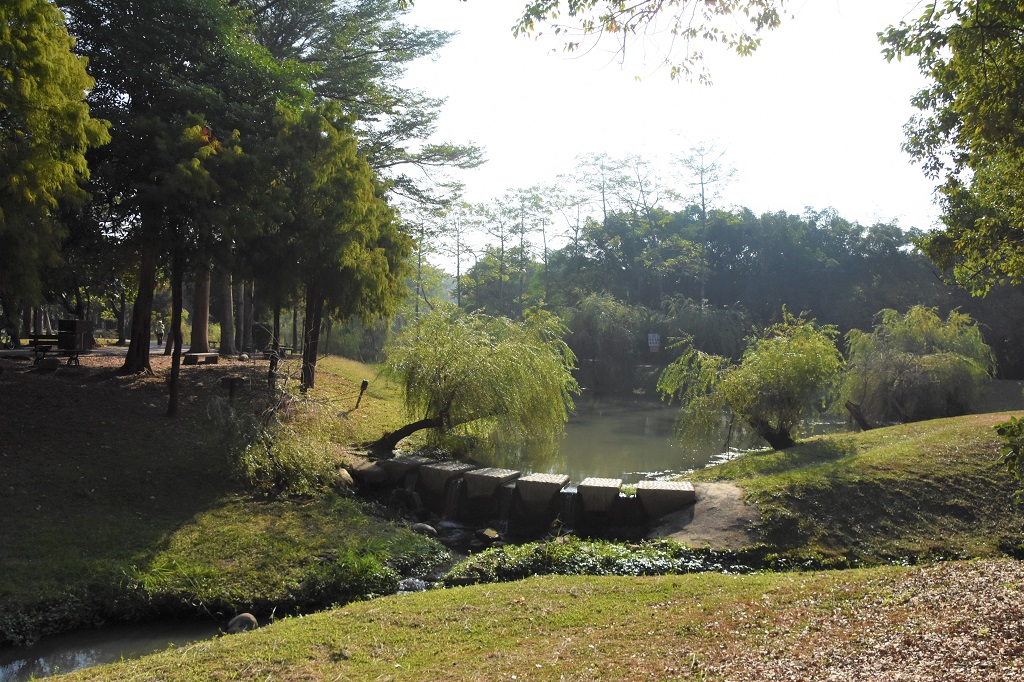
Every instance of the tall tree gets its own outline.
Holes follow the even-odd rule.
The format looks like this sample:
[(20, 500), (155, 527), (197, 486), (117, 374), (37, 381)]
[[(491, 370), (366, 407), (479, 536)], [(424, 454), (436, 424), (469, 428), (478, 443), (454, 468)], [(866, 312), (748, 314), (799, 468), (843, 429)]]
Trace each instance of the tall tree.
[(121, 206), (140, 254), (139, 289), (132, 317), (131, 340), (123, 371), (149, 370), (150, 313), (157, 269), (173, 248), (172, 238), (178, 226), (169, 208), (176, 193), (170, 180), (185, 159), (175, 154), (179, 138), (190, 125), (189, 115), (203, 115), (209, 127), (225, 136), (235, 129), (254, 135), (272, 118), (276, 102), (281, 99), (301, 100), (304, 91), (299, 71), (273, 60), (246, 38), (238, 9), (220, 0), (152, 0), (142, 3), (131, 0), (63, 0), (69, 11), (71, 32), (79, 39), (78, 50), (88, 58), (96, 83), (87, 100), (96, 112), (112, 122), (112, 143), (90, 158), (95, 172), (104, 176), (103, 188), (114, 195), (107, 202)]
[(60, 204), (86, 198), (78, 184), (88, 177), (86, 151), (110, 141), (106, 123), (91, 117), (84, 95), (95, 83), (85, 70), (86, 61), (72, 53), (74, 42), (67, 31), (62, 13), (48, 0), (18, 0), (0, 5), (0, 291), (8, 301), (19, 299), (32, 305), (41, 302), (41, 270), (58, 262), (58, 250), (65, 233), (54, 215)]
[(274, 144), (281, 185), (286, 188), (290, 220), (282, 226), (281, 238), (289, 244), (288, 252), (296, 254), (305, 297), (302, 384), (306, 389), (314, 387), (321, 325), (326, 321), (325, 311), (343, 320), (357, 314), (368, 320), (393, 311), (400, 297), (411, 246), (409, 238), (399, 231), (391, 210), (379, 195), (372, 170), (358, 151), (350, 120), (334, 102), (299, 112), (280, 111), (278, 125), (280, 134)]
[(923, 237), (918, 244), (941, 267), (950, 269), (958, 281), (976, 293), (986, 293), (992, 285), (1005, 280), (1024, 283), (1024, 200), (1019, 190), (1024, 168), (1024, 119), (1019, 115), (1024, 104), (1024, 5), (1006, 0), (947, 0), (927, 5), (924, 14), (915, 21), (891, 27), (881, 35), (888, 59), (916, 58), (919, 68), (932, 83), (913, 98), (913, 104), (923, 112), (908, 123), (905, 149), (940, 186), (943, 229)]
[[(701, 232), (700, 249), (705, 253), (707, 248), (708, 212), (708, 204), (713, 204), (720, 194), (723, 187), (735, 174), (735, 170), (722, 161), (725, 152), (717, 150), (714, 144), (704, 142), (693, 147), (688, 155), (677, 162), (687, 176), (685, 182), (696, 191), (695, 202), (700, 208)], [(700, 289), (698, 301), (703, 308), (706, 297), (707, 262), (702, 264), (700, 275)]]
[(432, 140), (443, 100), (401, 86), (406, 67), (411, 61), (435, 54), (453, 35), (448, 32), (421, 28), (402, 21), (405, 10), (400, 0), (237, 0), (250, 13), (255, 39), (277, 58), (297, 61), (309, 66), (313, 73), (310, 84), (319, 101), (337, 101), (346, 113), (355, 117), (361, 151), (392, 193), (418, 202), (443, 203), (459, 193), (457, 184), (443, 177), (443, 168), (474, 168), (483, 162), (481, 151), (473, 145)]

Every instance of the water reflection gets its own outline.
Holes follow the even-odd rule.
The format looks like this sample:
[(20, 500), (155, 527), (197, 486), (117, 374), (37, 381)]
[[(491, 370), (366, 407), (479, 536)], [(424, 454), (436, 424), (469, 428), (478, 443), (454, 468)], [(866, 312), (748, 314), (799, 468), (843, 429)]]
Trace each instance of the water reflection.
[(566, 437), (562, 445), (557, 465), (550, 470), (566, 472), (574, 482), (589, 476), (620, 478), (628, 485), (646, 479), (677, 475), (703, 468), (726, 452), (761, 447), (761, 440), (744, 430), (735, 426), (729, 434), (728, 424), (723, 420), (720, 430), (707, 439), (699, 442), (680, 442), (675, 428), (679, 408), (652, 401), (598, 401), (578, 405), (566, 428)]
[(163, 650), (171, 646), (179, 646), (215, 636), (219, 630), (216, 624), (190, 621), (110, 627), (99, 630), (78, 632), (47, 638), (30, 647), (0, 648), (0, 682), (20, 682), (37, 677), (43, 677), (71, 672), (82, 668), (111, 663), (124, 659), (136, 658)]

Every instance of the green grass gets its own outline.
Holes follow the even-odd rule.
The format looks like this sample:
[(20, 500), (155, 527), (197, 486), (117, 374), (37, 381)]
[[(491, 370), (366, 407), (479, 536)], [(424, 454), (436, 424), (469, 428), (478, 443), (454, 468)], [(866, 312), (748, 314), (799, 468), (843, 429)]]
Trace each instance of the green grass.
[(744, 455), (731, 462), (699, 472), (695, 480), (731, 480), (741, 486), (762, 514), (762, 542), (783, 552), (841, 556), (862, 563), (924, 558), (993, 556), (1016, 548), (1021, 542), (1024, 514), (1011, 500), (1016, 483), (998, 462), (999, 444), (991, 426), (1008, 418), (1006, 414), (985, 414), (889, 427), (858, 434), (814, 437), (788, 450)]
[(708, 658), (732, 655), (737, 648), (788, 647), (801, 643), (794, 622), (837, 614), (854, 607), (869, 592), (885, 592), (899, 568), (877, 572), (858, 571), (792, 575), (721, 576), (712, 575), (647, 578), (595, 577), (586, 578), (540, 577), (517, 582), (392, 597), (356, 604), (299, 619), (289, 619), (245, 635), (200, 643), (147, 658), (79, 672), (62, 680), (171, 679), (184, 681), (246, 679), (303, 680), (463, 680), (532, 679), (706, 679), (701, 669)]
[[(234, 362), (183, 368), (181, 415), (172, 421), (163, 416), (167, 400), (160, 358), (155, 377), (118, 377), (110, 367), (63, 368), (53, 373), (38, 373), (26, 364), (7, 362), (0, 383), (0, 500), (4, 513), (0, 536), (0, 641), (19, 641), (105, 619), (143, 618), (162, 613), (232, 616), (236, 610), (280, 611), (321, 606), (392, 587), (398, 571), (439, 560), (443, 548), (382, 517), (374, 508), (336, 491), (312, 498), (259, 499), (245, 492), (232, 462), (238, 438), (225, 414), (258, 415), (266, 405), (266, 367)], [(364, 365), (326, 359), (315, 390), (287, 405), (285, 419), (299, 431), (313, 423), (326, 424), (324, 435), (309, 438), (322, 455), (318, 469), (335, 474), (347, 457), (342, 445), (381, 434), (376, 430), (401, 424), (401, 407)], [(252, 379), (229, 408), (219, 378), (231, 373)], [(352, 410), (358, 390), (360, 374), (371, 377), (371, 387), (358, 410)]]

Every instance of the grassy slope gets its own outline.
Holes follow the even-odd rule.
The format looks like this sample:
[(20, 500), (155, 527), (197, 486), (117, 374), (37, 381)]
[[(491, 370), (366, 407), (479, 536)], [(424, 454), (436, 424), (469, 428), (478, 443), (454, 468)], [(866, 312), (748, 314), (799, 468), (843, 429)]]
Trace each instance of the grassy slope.
[(741, 485), (762, 513), (762, 541), (779, 549), (837, 555), (865, 562), (912, 557), (990, 556), (1016, 547), (1021, 542), (1024, 514), (1011, 500), (1016, 484), (998, 462), (999, 445), (991, 426), (1007, 419), (1007, 414), (987, 414), (895, 426), (858, 434), (812, 438), (789, 450), (744, 456), (722, 466), (700, 472), (696, 479), (730, 479)]
[(728, 576), (711, 574), (641, 578), (595, 578), (537, 577), (518, 582), (388, 597), (298, 619), (287, 619), (255, 632), (199, 643), (135, 661), (82, 671), (60, 679), (75, 680), (361, 680), (669, 680), (799, 680), (840, 679), (1017, 680), (1024, 671), (1024, 631), (1019, 628), (1024, 569), (1019, 562), (1005, 561), (953, 562), (915, 569), (888, 567), (819, 573)]
[[(51, 630), (70, 628), (110, 614), (96, 611), (89, 597), (141, 586), (160, 598), (161, 604), (122, 604), (120, 617), (150, 608), (208, 610), (261, 609), (315, 597), (318, 564), (353, 554), (405, 560), (430, 559), (440, 547), (370, 514), (355, 502), (333, 495), (321, 501), (263, 502), (245, 496), (233, 477), (221, 431), (207, 416), (225, 407), (220, 378), (231, 372), (253, 380), (235, 402), (240, 411), (259, 407), (266, 367), (229, 362), (213, 366), (183, 367), (182, 415), (174, 420), (165, 419), (167, 358), (154, 358), (156, 377), (117, 377), (118, 360), (93, 358), (51, 373), (36, 372), (24, 362), (5, 361), (0, 381), (0, 496), (4, 522), (0, 524), (0, 640), (38, 632), (36, 621), (47, 621)], [(401, 423), (401, 408), (371, 369), (350, 361), (323, 361), (312, 401), (337, 412), (329, 425), (338, 444), (364, 440)], [(353, 409), (363, 375), (372, 381), (358, 411)], [(327, 453), (342, 459), (342, 451)]]

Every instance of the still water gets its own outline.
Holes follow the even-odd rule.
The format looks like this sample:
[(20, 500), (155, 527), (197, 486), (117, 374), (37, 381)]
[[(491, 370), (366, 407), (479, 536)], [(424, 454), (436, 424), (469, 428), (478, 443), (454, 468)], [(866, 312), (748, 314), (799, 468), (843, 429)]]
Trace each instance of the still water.
[(651, 401), (601, 401), (579, 404), (566, 427), (566, 435), (557, 461), (549, 470), (568, 474), (574, 483), (588, 477), (622, 478), (625, 484), (633, 484), (641, 480), (681, 475), (705, 467), (710, 463), (724, 459), (739, 451), (760, 447), (764, 443), (741, 428), (735, 427), (729, 433), (728, 424), (723, 422), (721, 429), (704, 441), (681, 443), (676, 433), (676, 420), (679, 414), (679, 408)]
[(22, 682), (29, 679), (65, 673), (87, 667), (135, 658), (218, 635), (219, 629), (216, 623), (185, 621), (106, 627), (101, 630), (81, 631), (47, 638), (29, 647), (0, 648), (0, 682)]

